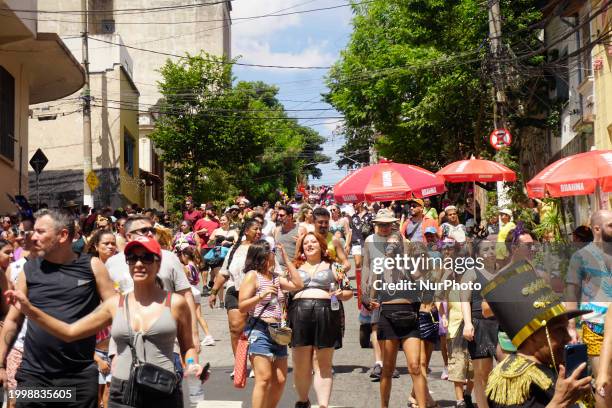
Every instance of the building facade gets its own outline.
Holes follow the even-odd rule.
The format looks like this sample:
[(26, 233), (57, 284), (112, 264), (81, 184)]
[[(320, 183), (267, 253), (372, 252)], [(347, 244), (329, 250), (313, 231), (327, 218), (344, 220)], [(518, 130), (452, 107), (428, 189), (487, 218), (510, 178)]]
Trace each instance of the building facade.
[[(89, 15), (88, 30), (90, 34), (89, 50), (94, 50), (114, 44), (113, 36), (119, 34), (132, 58), (134, 64), (130, 69), (133, 81), (139, 90), (139, 100), (137, 108), (139, 130), (137, 137), (138, 163), (144, 187), (143, 205), (158, 208), (164, 207), (163, 193), (164, 182), (163, 166), (159, 159), (161, 153), (155, 148), (148, 135), (153, 131), (157, 105), (161, 97), (157, 83), (162, 79), (159, 70), (168, 59), (177, 59), (174, 55), (196, 54), (203, 50), (211, 54), (231, 56), (231, 2), (221, 2), (209, 0), (188, 1), (182, 0), (169, 0), (162, 3), (143, 0), (88, 0)], [(67, 13), (60, 19), (49, 18), (45, 23), (65, 37), (79, 36), (82, 31), (81, 13)], [(81, 9), (81, 0), (64, 0), (60, 2), (45, 2), (46, 11), (77, 11)], [(113, 91), (108, 94), (108, 100), (119, 100), (124, 96)], [(97, 98), (101, 97), (92, 89), (92, 97)]]
[(84, 85), (85, 77), (82, 66), (55, 31), (47, 31), (39, 25), (38, 0), (0, 0), (2, 15), (0, 29), (0, 213), (16, 212), (16, 208), (7, 195), (28, 195), (28, 153), (30, 141), (28, 127), (29, 105), (57, 100), (75, 92)]
[[(90, 50), (89, 58), (91, 105), (92, 165), (100, 183), (93, 193), (95, 207), (106, 206), (120, 207), (130, 203), (144, 205), (144, 184), (140, 177), (139, 166), (137, 105), (139, 94), (132, 78), (132, 60), (126, 48), (120, 45), (108, 44)], [(82, 94), (80, 90), (66, 98), (50, 104), (40, 104), (32, 106), (30, 156), (40, 147), (49, 159), (49, 163), (39, 178), (40, 199), (53, 207), (70, 200), (81, 201), (83, 196), (83, 131)], [(78, 58), (82, 58), (81, 38), (70, 38), (65, 41)], [(117, 35), (112, 35), (113, 42), (121, 45), (121, 38)], [(33, 188), (34, 177), (31, 173), (30, 184)]]

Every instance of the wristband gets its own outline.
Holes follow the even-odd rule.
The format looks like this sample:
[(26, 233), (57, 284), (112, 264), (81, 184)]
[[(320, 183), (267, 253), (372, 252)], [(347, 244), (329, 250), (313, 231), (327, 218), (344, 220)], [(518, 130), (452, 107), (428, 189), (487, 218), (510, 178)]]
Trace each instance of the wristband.
[(210, 293), (215, 296), (217, 295), (218, 291), (218, 289), (216, 289), (212, 288)]

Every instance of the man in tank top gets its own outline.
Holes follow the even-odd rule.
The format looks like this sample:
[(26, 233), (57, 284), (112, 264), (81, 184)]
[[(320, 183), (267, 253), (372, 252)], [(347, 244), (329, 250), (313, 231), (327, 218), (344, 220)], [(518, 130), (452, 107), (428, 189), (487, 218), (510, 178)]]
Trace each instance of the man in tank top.
[[(104, 300), (114, 294), (112, 282), (104, 265), (99, 259), (86, 254), (78, 255), (72, 251), (72, 241), (74, 234), (74, 220), (70, 215), (54, 210), (44, 210), (38, 212), (33, 234), (31, 238), (34, 252), (38, 257), (26, 263), (15, 286), (31, 299), (32, 304), (49, 314), (68, 323), (72, 323), (89, 314)], [(95, 408), (97, 404), (98, 382), (98, 370), (93, 358), (95, 346), (95, 335), (69, 343), (64, 342), (48, 333), (32, 322), (28, 320), (22, 364), (15, 375), (19, 388), (32, 387), (51, 389), (61, 387), (72, 389), (72, 401), (62, 401), (62, 407)], [(7, 380), (5, 367), (7, 355), (20, 330), (24, 317), (15, 307), (11, 306), (1, 331), (0, 350), (0, 381), (3, 385)], [(46, 403), (18, 401), (17, 407), (43, 407)]]

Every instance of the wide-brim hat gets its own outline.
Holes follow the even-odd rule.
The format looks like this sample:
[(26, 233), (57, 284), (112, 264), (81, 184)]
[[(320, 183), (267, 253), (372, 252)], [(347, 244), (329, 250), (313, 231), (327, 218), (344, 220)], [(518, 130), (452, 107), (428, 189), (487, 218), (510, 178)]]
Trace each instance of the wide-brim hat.
[(545, 280), (537, 276), (531, 264), (524, 259), (510, 264), (500, 271), (498, 276), (491, 281), (480, 292), (491, 308), (500, 325), (507, 334), (514, 346), (518, 348), (523, 342), (541, 328), (546, 326), (552, 320), (564, 316), (569, 319), (592, 312), (588, 310), (578, 310), (568, 311), (562, 302), (560, 296), (554, 293), (552, 289)]
[(372, 221), (372, 222), (377, 223), (390, 223), (397, 222), (398, 220), (390, 210), (386, 209), (382, 209), (377, 212), (377, 213), (375, 217)]
[(509, 216), (512, 217), (513, 215), (512, 211), (509, 209), (501, 209), (499, 212), (499, 214), (504, 214)]
[(72, 208), (79, 207), (79, 204), (77, 203), (73, 200), (69, 200), (65, 202), (64, 203), (62, 206), (64, 208)]

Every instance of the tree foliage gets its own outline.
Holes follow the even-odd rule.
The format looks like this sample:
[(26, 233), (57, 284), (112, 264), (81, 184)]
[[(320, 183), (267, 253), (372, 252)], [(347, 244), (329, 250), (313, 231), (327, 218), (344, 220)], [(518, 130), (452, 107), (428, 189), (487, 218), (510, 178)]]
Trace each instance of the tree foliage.
[[(343, 155), (355, 154), (365, 146), (375, 143), (380, 155), (397, 161), (415, 164), (432, 169), (438, 169), (452, 161), (490, 150), (487, 137), (493, 126), (492, 120), (491, 67), (488, 58), (489, 54), (487, 2), (476, 0), (376, 0), (354, 6), (353, 31), (348, 44), (329, 74), (327, 82), (329, 89), (326, 100), (345, 115), (346, 145), (337, 152)], [(537, 32), (531, 25), (541, 18), (537, 0), (502, 0), (504, 43), (520, 51), (538, 47)], [(514, 123), (542, 112), (530, 107), (525, 90), (533, 84), (533, 76), (522, 75), (528, 70), (537, 69), (538, 59), (517, 61), (509, 47), (505, 47), (503, 57), (510, 61), (504, 65), (505, 76), (502, 81), (511, 99), (508, 119)], [(350, 165), (347, 161), (339, 160), (338, 165)], [(514, 115), (519, 104), (522, 114)]]
[(213, 200), (227, 202), (240, 192), (256, 200), (276, 200), (279, 191), (291, 191), (295, 188), (298, 178), (308, 176), (320, 177), (320, 171), (316, 166), (330, 159), (321, 153), (325, 139), (312, 129), (299, 125), (296, 120), (288, 118), (283, 106), (276, 97), (279, 89), (261, 82), (233, 82), (230, 64), (218, 57), (203, 53), (194, 56), (188, 55), (176, 61), (168, 60), (160, 70), (163, 78), (159, 85), (163, 98), (160, 104), (161, 115), (150, 138), (162, 151), (162, 158), (169, 174), (169, 192), (171, 200), (180, 200), (191, 194), (197, 202)]

